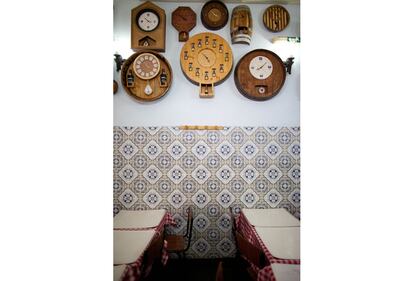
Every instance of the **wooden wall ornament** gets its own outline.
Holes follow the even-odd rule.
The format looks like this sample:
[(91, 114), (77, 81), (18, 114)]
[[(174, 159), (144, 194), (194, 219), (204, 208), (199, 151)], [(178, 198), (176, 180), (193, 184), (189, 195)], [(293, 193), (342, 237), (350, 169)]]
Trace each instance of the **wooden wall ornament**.
[(139, 101), (152, 101), (162, 98), (168, 91), (172, 83), (172, 69), (167, 59), (158, 53), (150, 51), (140, 51), (132, 55), (123, 63), (121, 73), (122, 86), (128, 94)]
[(252, 33), (253, 23), (249, 6), (244, 5), (240, 5), (235, 7), (232, 12), (230, 31), (231, 34), (232, 44), (245, 44), (250, 45)]
[(225, 26), (227, 23), (229, 17), (229, 13), (226, 6), (223, 2), (219, 1), (216, 1), (212, 0), (214, 1), (209, 1), (202, 7), (201, 14), (201, 19), (202, 23), (207, 29), (214, 30), (218, 30)]
[(166, 21), (165, 11), (161, 8), (149, 1), (148, 1), (131, 10), (131, 47), (134, 51), (145, 50), (153, 50), (163, 52), (165, 52)]
[(243, 56), (237, 64), (235, 69), (234, 76), (236, 86), (240, 93), (251, 100), (262, 101), (267, 100), (277, 95), (283, 86), (285, 81), (286, 75), (285, 65), (278, 55), (268, 50), (262, 49), (258, 49), (250, 52)]
[(189, 7), (183, 7), (181, 6), (172, 12), (172, 24), (179, 32), (179, 42), (183, 42), (187, 41), (189, 37), (189, 33), (196, 25), (196, 13)]
[(201, 98), (209, 98), (214, 97), (214, 86), (219, 84), (228, 78), (231, 72), (233, 64), (233, 57), (231, 48), (225, 39), (214, 33), (205, 32), (194, 35), (186, 42), (182, 48), (180, 58), (181, 69), (188, 80), (197, 85), (199, 85), (199, 93)]
[(263, 15), (263, 22), (265, 26), (269, 31), (274, 32), (279, 32), (286, 28), (289, 23), (290, 19), (290, 17), (289, 12), (282, 6), (278, 5), (275, 5), (268, 7), (265, 11)]

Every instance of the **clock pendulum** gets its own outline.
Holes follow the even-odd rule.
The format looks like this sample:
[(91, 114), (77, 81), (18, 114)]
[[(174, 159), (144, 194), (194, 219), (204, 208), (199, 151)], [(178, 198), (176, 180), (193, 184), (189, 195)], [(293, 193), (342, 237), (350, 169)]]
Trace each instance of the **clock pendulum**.
[(179, 32), (179, 42), (183, 42), (187, 41), (189, 37), (189, 33), (196, 25), (196, 13), (189, 7), (178, 7), (177, 9), (173, 11), (172, 16), (172, 24)]
[(133, 69), (136, 75), (140, 78), (147, 81), (147, 85), (144, 89), (144, 93), (148, 96), (152, 94), (154, 89), (152, 88), (151, 87), (149, 81), (155, 77), (157, 76), (160, 71), (160, 62), (158, 58), (154, 55), (150, 53), (141, 53), (135, 60), (133, 64)]

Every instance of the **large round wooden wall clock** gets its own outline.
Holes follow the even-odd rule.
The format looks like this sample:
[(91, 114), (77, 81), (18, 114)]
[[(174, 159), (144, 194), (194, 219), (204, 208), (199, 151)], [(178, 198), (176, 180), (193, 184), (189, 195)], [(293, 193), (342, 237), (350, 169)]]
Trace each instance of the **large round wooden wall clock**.
[(229, 77), (233, 64), (233, 57), (231, 48), (225, 39), (214, 33), (205, 32), (192, 36), (184, 45), (181, 51), (180, 60), (181, 68), (187, 79), (200, 87), (200, 97), (214, 97), (214, 86), (219, 84)]
[(143, 51), (132, 54), (122, 65), (121, 76), (122, 85), (127, 93), (134, 98), (140, 101), (152, 101), (162, 98), (168, 91), (172, 82), (172, 70), (170, 65), (166, 58), (156, 52), (148, 51)]
[(270, 51), (262, 49), (258, 49), (250, 52), (240, 59), (240, 60), (236, 66), (234, 76), (236, 86), (240, 92), (246, 97), (253, 100), (262, 101), (267, 100), (277, 95), (283, 86), (286, 76), (286, 72), (284, 63), (278, 55)]
[(225, 4), (220, 1), (209, 1), (202, 7), (201, 14), (201, 19), (202, 23), (207, 29), (214, 30), (218, 30), (225, 26), (227, 23), (229, 17), (229, 13)]

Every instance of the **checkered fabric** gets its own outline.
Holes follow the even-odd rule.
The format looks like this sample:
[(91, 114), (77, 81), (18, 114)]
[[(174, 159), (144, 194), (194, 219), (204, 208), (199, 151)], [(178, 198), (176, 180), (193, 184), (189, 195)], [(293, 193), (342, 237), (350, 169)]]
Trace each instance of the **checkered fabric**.
[[(235, 217), (236, 223), (236, 227), (239, 232), (251, 243), (264, 251), (266, 258), (270, 263), (293, 264), (300, 264), (300, 260), (296, 259), (283, 259), (277, 258), (273, 256), (265, 245), (253, 226), (250, 224), (244, 214), (241, 212)], [(276, 281), (276, 278), (273, 273), (271, 266), (267, 266), (258, 271), (258, 281)], [(253, 269), (258, 270), (254, 265), (250, 263)]]
[[(144, 254), (142, 254), (134, 263), (128, 264), (121, 278), (122, 281), (139, 281), (142, 274), (142, 270), (146, 274), (144, 275), (148, 275), (151, 270), (152, 265), (147, 265), (145, 269), (141, 268), (143, 262)], [(164, 230), (165, 225), (177, 225), (170, 213), (167, 212), (164, 216), (159, 225), (155, 229), (156, 233), (153, 239), (158, 235), (162, 235)], [(161, 258), (161, 262), (164, 266), (167, 264), (169, 256), (168, 255), (167, 248), (168, 244), (166, 240), (164, 240), (163, 245)], [(120, 229), (116, 229), (119, 230), (130, 231), (154, 229), (153, 227), (151, 228), (138, 228), (130, 229), (132, 228)]]

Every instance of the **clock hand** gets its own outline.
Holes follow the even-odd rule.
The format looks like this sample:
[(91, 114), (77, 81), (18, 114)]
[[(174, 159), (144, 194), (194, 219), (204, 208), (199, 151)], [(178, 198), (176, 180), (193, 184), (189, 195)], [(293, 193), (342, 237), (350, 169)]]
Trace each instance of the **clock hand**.
[(184, 16), (180, 15), (180, 16), (184, 21), (188, 21), (187, 20)]
[(213, 11), (210, 12), (215, 16), (218, 17), (218, 15)]
[(263, 68), (267, 63), (266, 61), (261, 67), (257, 68), (257, 70), (259, 70)]
[(144, 17), (145, 20), (150, 23), (151, 21)]
[(210, 64), (210, 62), (208, 56), (207, 57), (204, 53), (203, 55)]

